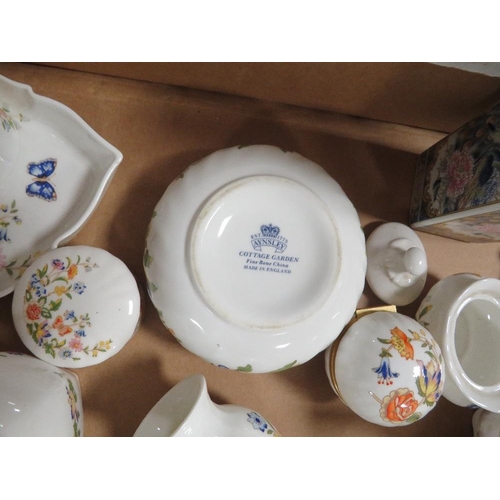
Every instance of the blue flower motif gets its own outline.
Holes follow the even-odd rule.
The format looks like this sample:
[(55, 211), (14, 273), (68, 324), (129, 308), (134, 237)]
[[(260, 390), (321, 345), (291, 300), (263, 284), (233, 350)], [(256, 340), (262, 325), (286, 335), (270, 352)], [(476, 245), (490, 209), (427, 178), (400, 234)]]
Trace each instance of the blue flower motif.
[(66, 321), (70, 320), (77, 321), (77, 319), (73, 310), (72, 311), (68, 311), (68, 310), (64, 312), (64, 318)]
[(39, 298), (47, 295), (47, 291), (45, 287), (40, 283), (39, 282), (34, 285), (34, 287), (35, 293), (38, 298), (39, 296)]
[(61, 358), (65, 359), (70, 358), (72, 357), (73, 351), (70, 349), (63, 349), (65, 350), (60, 350), (58, 354)]
[(73, 285), (73, 290), (77, 293), (81, 295), (85, 291), (86, 287), (86, 285), (85, 284), (81, 282), (78, 282)]
[(40, 281), (39, 276), (38, 278), (37, 274), (33, 274), (30, 279), (29, 283), (31, 287), (35, 287)]
[(390, 379), (399, 377), (399, 373), (392, 372), (390, 368), (389, 357), (383, 355), (380, 366), (377, 368), (372, 368), (373, 371), (378, 374), (378, 383), (381, 384), (385, 383), (386, 385), (390, 385), (394, 382)]
[(0, 241), (3, 241), (10, 242), (10, 240), (8, 237), (7, 231), (7, 227), (3, 226), (0, 225)]
[(257, 429), (264, 433), (267, 428), (268, 428), (268, 425), (265, 419), (255, 412), (253, 411), (249, 413), (247, 413), (248, 418), (247, 421), (251, 423), (253, 425), (254, 429)]
[(76, 335), (80, 337), (85, 337), (86, 335), (86, 334), (85, 330), (81, 329), (75, 332)]

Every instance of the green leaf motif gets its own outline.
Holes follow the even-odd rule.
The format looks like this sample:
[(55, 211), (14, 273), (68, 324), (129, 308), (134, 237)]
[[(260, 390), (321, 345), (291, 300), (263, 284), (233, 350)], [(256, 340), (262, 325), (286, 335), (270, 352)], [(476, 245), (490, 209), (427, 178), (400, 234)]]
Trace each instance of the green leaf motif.
[(298, 360), (294, 360), (294, 361), (290, 363), (279, 369), (273, 371), (276, 372), (274, 373), (281, 372), (287, 370), (291, 368), (295, 365), (296, 365), (297, 361)]
[(406, 420), (407, 423), (411, 423), (415, 422), (421, 418), (421, 414), (419, 413), (415, 413), (412, 415), (407, 419)]
[(378, 341), (384, 344), (391, 344), (391, 340), (389, 339), (384, 339), (378, 338)]
[(52, 311), (57, 311), (60, 307), (62, 304), (62, 299), (58, 299), (57, 301), (51, 301), (49, 305), (49, 309)]
[(44, 317), (46, 319), (51, 319), (52, 317), (52, 315), (48, 308), (43, 307), (45, 308), (42, 308), (41, 313), (42, 317)]
[(44, 345), (45, 349), (45, 353), (51, 355), (54, 359), (55, 357), (55, 353), (54, 349), (52, 345), (48, 343), (45, 343)]
[(143, 262), (144, 263), (144, 267), (149, 268), (152, 262), (153, 262), (153, 258), (149, 253), (148, 249), (146, 248), (145, 250)]
[(48, 264), (44, 264), (46, 265), (41, 269), (43, 270), (37, 270), (37, 273), (40, 278), (44, 278), (47, 273), (48, 269)]
[(249, 364), (248, 363), (245, 367), (239, 366), (236, 371), (243, 372), (247, 373), (252, 372), (252, 366)]
[(423, 308), (418, 317), (418, 321), (419, 320), (430, 311), (433, 307), (433, 306), (434, 305), (430, 304)]

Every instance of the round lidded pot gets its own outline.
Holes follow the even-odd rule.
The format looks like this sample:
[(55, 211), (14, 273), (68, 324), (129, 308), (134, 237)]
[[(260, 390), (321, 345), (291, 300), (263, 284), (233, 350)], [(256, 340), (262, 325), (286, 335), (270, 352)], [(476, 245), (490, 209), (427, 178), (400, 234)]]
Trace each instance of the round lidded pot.
[(141, 315), (140, 293), (136, 280), (123, 261), (103, 249), (87, 246), (66, 246), (49, 251), (34, 261), (19, 280), (15, 288), (12, 306), (14, 325), (23, 343), (35, 356), (56, 366), (74, 368), (91, 366), (105, 361), (120, 351), (132, 337), (139, 326)]
[(394, 305), (380, 308), (358, 310), (355, 316), (335, 343), (330, 346), (325, 353), (326, 371), (332, 388), (343, 402), (360, 417), (375, 424), (388, 427), (395, 427), (408, 425), (421, 419), (434, 408), (442, 393), (444, 381), (444, 364), (440, 348), (429, 332), (414, 320), (396, 312)]
[(443, 394), (446, 399), (459, 406), (477, 406), (496, 413), (500, 413), (500, 279), (484, 278), (470, 273), (461, 273), (446, 277), (432, 287), (417, 310), (416, 317), (420, 323), (431, 331), (442, 347), (447, 376)]

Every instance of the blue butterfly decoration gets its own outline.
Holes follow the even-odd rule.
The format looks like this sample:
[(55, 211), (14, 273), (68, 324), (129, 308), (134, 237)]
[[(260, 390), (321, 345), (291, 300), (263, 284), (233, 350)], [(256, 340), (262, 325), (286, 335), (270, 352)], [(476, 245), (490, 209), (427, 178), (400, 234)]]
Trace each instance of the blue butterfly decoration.
[(40, 162), (30, 162), (27, 167), (28, 173), (38, 180), (30, 184), (26, 188), (26, 194), (31, 197), (35, 196), (46, 201), (53, 201), (57, 200), (57, 195), (54, 188), (47, 179), (54, 173), (57, 163), (57, 159), (49, 158)]

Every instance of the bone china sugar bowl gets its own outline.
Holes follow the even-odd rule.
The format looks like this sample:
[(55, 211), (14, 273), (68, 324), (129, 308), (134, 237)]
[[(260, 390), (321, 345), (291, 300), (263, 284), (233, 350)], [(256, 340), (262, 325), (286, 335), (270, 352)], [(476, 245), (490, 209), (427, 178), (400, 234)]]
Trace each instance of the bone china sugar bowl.
[(190, 167), (169, 186), (154, 211), (147, 237), (144, 262), (150, 296), (165, 326), (187, 349), (215, 365), (245, 372), (266, 372), (282, 370), (304, 363), (324, 349), (335, 339), (352, 315), (363, 290), (366, 270), (365, 240), (356, 210), (336, 181), (321, 167), (300, 155), (270, 146), (233, 147), (216, 152)]
[(500, 414), (500, 279), (484, 278), (472, 274), (462, 273), (446, 277), (434, 285), (422, 302), (415, 316), (419, 322), (430, 330), (443, 348), (443, 354), (446, 365), (447, 375), (443, 394), (446, 399), (459, 406), (477, 406)]
[(343, 402), (362, 418), (375, 424), (388, 427), (404, 426), (420, 420), (434, 408), (442, 393), (444, 380), (444, 363), (440, 348), (428, 331), (411, 318), (395, 312), (394, 305), (376, 309), (358, 310), (354, 318), (340, 337), (325, 353), (326, 370), (331, 386)]

